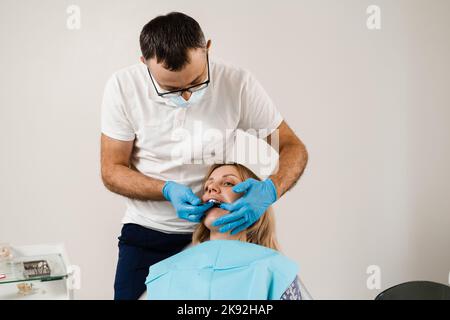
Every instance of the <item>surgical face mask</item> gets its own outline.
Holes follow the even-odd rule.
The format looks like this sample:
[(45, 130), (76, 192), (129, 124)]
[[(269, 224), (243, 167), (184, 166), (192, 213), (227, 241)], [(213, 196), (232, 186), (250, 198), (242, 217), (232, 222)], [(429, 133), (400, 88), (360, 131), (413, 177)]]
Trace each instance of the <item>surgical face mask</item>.
[(180, 107), (189, 107), (189, 105), (195, 104), (199, 102), (205, 94), (206, 88), (202, 89), (194, 92), (192, 92), (190, 97), (188, 101), (187, 101), (180, 95), (172, 97), (167, 98), (165, 98), (170, 100), (175, 106)]
[[(208, 87), (208, 83), (202, 85), (205, 87), (197, 88), (193, 88), (188, 92), (191, 92), (191, 96), (187, 101), (178, 93), (166, 95), (161, 97), (170, 105), (177, 107), (189, 107), (189, 105), (195, 104), (199, 102), (202, 98), (204, 96), (205, 92)], [(154, 82), (152, 77), (149, 69), (147, 68), (148, 72), (153, 83), (157, 91), (163, 93), (168, 90), (163, 90), (155, 80)], [(196, 89), (196, 91), (190, 91)]]

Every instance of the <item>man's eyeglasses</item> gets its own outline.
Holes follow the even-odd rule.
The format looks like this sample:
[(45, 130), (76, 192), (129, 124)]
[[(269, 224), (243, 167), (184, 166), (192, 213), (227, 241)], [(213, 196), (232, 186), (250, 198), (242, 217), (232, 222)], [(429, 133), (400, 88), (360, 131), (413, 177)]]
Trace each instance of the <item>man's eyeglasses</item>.
[(209, 85), (210, 81), (210, 70), (208, 52), (206, 55), (207, 59), (208, 77), (206, 81), (202, 83), (188, 87), (188, 88), (171, 91), (160, 93), (162, 92), (159, 92), (156, 86), (152, 76), (149, 68), (147, 68), (150, 78), (155, 89), (158, 95), (158, 96), (167, 98), (180, 96), (184, 93), (182, 92), (188, 91), (192, 93), (204, 89)]

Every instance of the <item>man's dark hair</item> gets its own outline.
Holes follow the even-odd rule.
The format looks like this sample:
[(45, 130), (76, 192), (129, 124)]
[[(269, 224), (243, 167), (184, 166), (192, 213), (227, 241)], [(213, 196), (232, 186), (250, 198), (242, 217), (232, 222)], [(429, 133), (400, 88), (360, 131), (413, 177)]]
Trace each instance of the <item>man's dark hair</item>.
[(185, 65), (189, 63), (188, 50), (191, 49), (201, 48), (206, 46), (205, 38), (200, 26), (194, 19), (180, 12), (172, 12), (168, 14), (156, 17), (143, 27), (140, 36), (140, 44), (143, 57), (147, 60), (156, 57), (158, 63), (163, 62), (166, 69), (173, 71), (181, 71)]

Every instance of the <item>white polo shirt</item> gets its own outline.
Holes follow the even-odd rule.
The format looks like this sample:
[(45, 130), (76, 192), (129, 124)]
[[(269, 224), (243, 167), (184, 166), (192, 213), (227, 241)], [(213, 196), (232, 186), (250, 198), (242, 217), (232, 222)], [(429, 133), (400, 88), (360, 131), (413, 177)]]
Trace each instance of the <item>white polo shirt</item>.
[[(237, 129), (248, 130), (259, 130), (258, 137), (264, 138), (279, 126), (283, 120), (281, 115), (264, 89), (251, 73), (247, 70), (210, 57), (210, 71), (211, 81), (200, 101), (187, 107), (177, 107), (166, 99), (158, 96), (150, 79), (146, 66), (142, 63), (125, 68), (114, 73), (107, 82), (102, 103), (101, 130), (103, 134), (115, 139), (125, 141), (135, 141), (131, 162), (134, 167), (144, 175), (166, 181), (171, 180), (189, 186), (197, 195), (201, 197), (201, 187), (208, 169), (213, 162), (219, 162), (233, 143), (234, 135)], [(134, 223), (153, 229), (168, 233), (191, 233), (197, 224), (179, 218), (170, 202), (166, 201), (144, 201), (126, 198), (127, 208), (122, 223)]]

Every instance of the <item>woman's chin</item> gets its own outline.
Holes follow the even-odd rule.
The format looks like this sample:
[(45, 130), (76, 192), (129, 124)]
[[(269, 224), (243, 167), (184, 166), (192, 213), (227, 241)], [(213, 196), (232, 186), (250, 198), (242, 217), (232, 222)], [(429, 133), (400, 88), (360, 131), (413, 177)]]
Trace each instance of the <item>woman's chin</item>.
[(216, 230), (217, 228), (218, 227), (213, 227), (212, 224), (215, 220), (225, 215), (228, 212), (225, 210), (220, 208), (214, 207), (207, 211), (206, 214), (204, 221), (205, 226), (210, 230)]

